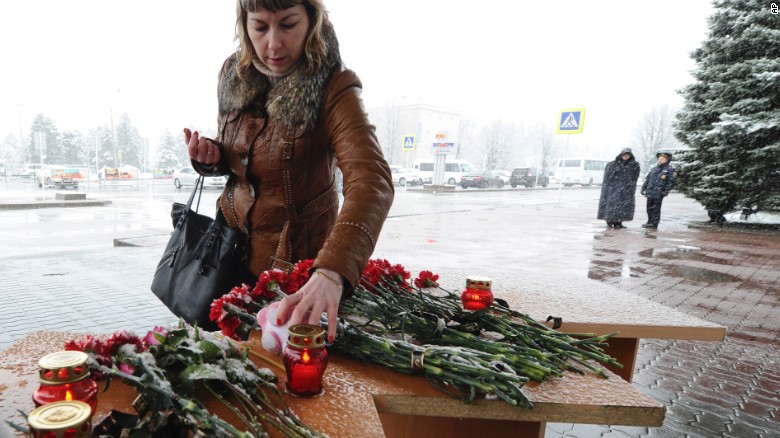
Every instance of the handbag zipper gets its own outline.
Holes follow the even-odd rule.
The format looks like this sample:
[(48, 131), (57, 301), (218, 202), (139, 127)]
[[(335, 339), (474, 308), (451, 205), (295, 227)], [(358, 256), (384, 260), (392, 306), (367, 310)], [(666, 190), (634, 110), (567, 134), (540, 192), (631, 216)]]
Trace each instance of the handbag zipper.
[(178, 252), (181, 250), (182, 246), (180, 244), (180, 246), (176, 248), (170, 253), (171, 255), (171, 259), (168, 266), (172, 268), (175, 263), (176, 257)]

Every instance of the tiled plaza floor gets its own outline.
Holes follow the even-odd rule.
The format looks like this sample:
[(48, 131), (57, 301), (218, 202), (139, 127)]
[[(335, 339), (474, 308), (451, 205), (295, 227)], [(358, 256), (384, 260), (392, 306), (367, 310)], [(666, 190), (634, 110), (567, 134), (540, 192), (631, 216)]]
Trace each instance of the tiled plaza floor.
[[(593, 279), (729, 328), (724, 342), (642, 340), (633, 384), (668, 406), (664, 426), (654, 429), (564, 424), (549, 424), (546, 437), (780, 437), (780, 232), (701, 227), (696, 222), (706, 219), (699, 206), (675, 193), (665, 202), (663, 221), (658, 231), (649, 232), (639, 227), (645, 216), (639, 199), (636, 219), (624, 230), (608, 230), (595, 217), (595, 204), (591, 201), (535, 206), (512, 205), (497, 209), (479, 220), (480, 226), (461, 226), (474, 218), (472, 212), (456, 211), (431, 216), (393, 217), (387, 221), (375, 255), (418, 269), (431, 269), (440, 273), (461, 272), (468, 265), (473, 273), (511, 272), (521, 286), (524, 276), (565, 276), (582, 281)], [(0, 268), (0, 350), (32, 331), (42, 329), (107, 333), (121, 328), (140, 331), (176, 320), (148, 289), (165, 241), (163, 237), (137, 241), (141, 246), (2, 260)]]

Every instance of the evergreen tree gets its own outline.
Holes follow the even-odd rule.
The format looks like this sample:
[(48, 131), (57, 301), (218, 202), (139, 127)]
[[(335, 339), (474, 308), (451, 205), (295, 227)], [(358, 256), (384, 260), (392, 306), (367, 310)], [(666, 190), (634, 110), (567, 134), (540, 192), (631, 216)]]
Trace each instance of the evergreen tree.
[(62, 163), (66, 164), (79, 165), (91, 162), (90, 161), (89, 147), (86, 138), (79, 131), (67, 131), (62, 134), (61, 143), (63, 154), (63, 158)]
[(114, 154), (115, 149), (111, 130), (104, 126), (93, 130), (89, 132), (90, 156), (89, 162), (94, 163), (96, 153), (99, 160), (97, 164), (99, 169), (105, 167), (113, 168), (118, 167), (118, 164)]
[(141, 138), (137, 128), (131, 124), (128, 114), (124, 113), (120, 117), (118, 125), (116, 129), (116, 139), (118, 156), (116, 157), (121, 166), (128, 164), (140, 168), (142, 164), (141, 155)]
[(158, 153), (159, 156), (157, 168), (160, 169), (171, 169), (178, 168), (189, 163), (189, 157), (186, 146), (181, 137), (173, 136), (167, 129), (161, 138)]
[(714, 2), (715, 12), (709, 21), (709, 36), (691, 56), (697, 62), (697, 69), (692, 73), (696, 81), (681, 91), (686, 103), (677, 116), (676, 136), (682, 142), (692, 149), (682, 155), (683, 161), (678, 165), (679, 189), (706, 207), (712, 220), (721, 223), (725, 220), (723, 215), (741, 206), (745, 214), (780, 207), (780, 81), (780, 19), (771, 13), (769, 3), (759, 0), (718, 0)]
[[(12, 134), (8, 134), (6, 138), (0, 144), (0, 161), (4, 161), (7, 168), (10, 163), (16, 163), (21, 164), (24, 160), (24, 152), (20, 146), (20, 141)], [(11, 171), (7, 169), (7, 173)]]
[(36, 140), (36, 133), (41, 133), (45, 134), (45, 142), (43, 154), (45, 156), (44, 163), (55, 163), (60, 164), (64, 157), (60, 142), (60, 136), (56, 127), (53, 121), (40, 113), (34, 117), (31, 127), (31, 131), (30, 142), (25, 154), (25, 162), (41, 163), (41, 149)]

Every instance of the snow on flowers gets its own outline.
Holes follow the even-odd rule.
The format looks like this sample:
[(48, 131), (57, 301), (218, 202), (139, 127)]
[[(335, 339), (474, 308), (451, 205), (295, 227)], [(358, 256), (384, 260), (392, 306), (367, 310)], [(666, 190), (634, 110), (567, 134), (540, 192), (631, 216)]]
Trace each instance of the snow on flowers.
[[(294, 294), (304, 286), (309, 279), (312, 272), (313, 260), (308, 259), (297, 262), (290, 273), (276, 269), (265, 271), (259, 276), (257, 283), (253, 287), (245, 284), (234, 288), (227, 294), (213, 301), (210, 313), (210, 319), (217, 323), (223, 334), (234, 339), (245, 339), (256, 323), (246, 318), (247, 313), (258, 313), (262, 308), (264, 303), (268, 303), (286, 295)], [(415, 279), (411, 280), (411, 274), (402, 264), (393, 264), (385, 259), (370, 259), (364, 269), (358, 286), (372, 293), (376, 293), (376, 287), (392, 287), (395, 291), (412, 292), (415, 288), (437, 288), (439, 276), (427, 270), (421, 271)]]

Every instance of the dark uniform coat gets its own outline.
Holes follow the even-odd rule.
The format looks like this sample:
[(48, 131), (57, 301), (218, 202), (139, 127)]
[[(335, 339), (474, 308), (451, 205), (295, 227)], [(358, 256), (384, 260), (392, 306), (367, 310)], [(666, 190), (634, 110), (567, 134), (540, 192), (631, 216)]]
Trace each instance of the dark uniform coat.
[(676, 172), (673, 166), (670, 164), (671, 156), (665, 165), (656, 165), (649, 171), (643, 184), (642, 192), (647, 198), (654, 199), (659, 199), (665, 197), (676, 186)]
[(621, 158), (624, 153), (631, 153), (631, 148), (624, 148), (614, 161), (608, 163), (605, 169), (598, 210), (597, 218), (611, 222), (632, 221), (634, 214), (636, 185), (640, 171), (640, 166), (632, 154), (630, 159), (625, 161)]
[[(232, 228), (243, 230), (248, 236), (248, 267), (255, 276), (272, 267), (273, 257), (293, 263), (303, 259), (314, 259), (314, 266), (330, 269), (339, 273), (354, 287), (372, 253), (393, 200), (394, 192), (389, 165), (384, 158), (373, 127), (367, 119), (360, 96), (362, 85), (356, 74), (342, 66), (335, 34), (328, 23), (324, 30), (329, 52), (322, 69), (307, 75), (302, 67), (281, 78), (270, 78), (254, 68), (240, 77), (237, 73), (237, 59), (234, 54), (226, 60), (220, 73), (219, 96), (219, 132), (216, 141), (220, 147), (221, 161), (212, 168), (193, 161), (193, 165), (200, 174), (229, 176), (228, 182), (217, 204)], [(342, 172), (344, 201), (340, 211), (335, 179), (336, 165)]]

